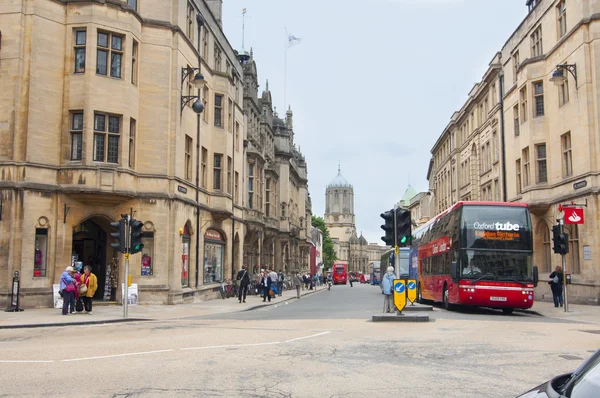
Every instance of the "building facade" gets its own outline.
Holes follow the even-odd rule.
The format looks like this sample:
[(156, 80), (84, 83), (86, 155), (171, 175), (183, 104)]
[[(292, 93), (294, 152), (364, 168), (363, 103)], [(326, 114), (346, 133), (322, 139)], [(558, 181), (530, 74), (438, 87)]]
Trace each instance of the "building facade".
[[(552, 252), (551, 228), (563, 214), (560, 209), (561, 204), (585, 204), (585, 224), (565, 226), (570, 239), (566, 271), (572, 275), (572, 283), (569, 287), (569, 297), (573, 302), (598, 304), (600, 299), (600, 267), (595, 257), (600, 251), (600, 240), (594, 233), (600, 226), (600, 218), (598, 198), (600, 169), (598, 113), (600, 108), (600, 81), (597, 77), (597, 69), (600, 64), (597, 49), (600, 45), (600, 4), (583, 0), (527, 0), (527, 15), (495, 57), (482, 81), (476, 85), (462, 109), (456, 113), (434, 146), (428, 176), (437, 213), (459, 200), (495, 200), (524, 202), (529, 204), (532, 216), (534, 243), (534, 263), (539, 268), (541, 282), (536, 289), (536, 299), (551, 300), (549, 285), (543, 282), (556, 265), (561, 265), (561, 257)], [(483, 104), (484, 119), (479, 117)]]
[(362, 234), (358, 237), (356, 231), (354, 208), (354, 193), (353, 186), (342, 176), (340, 168), (338, 168), (338, 174), (330, 183), (326, 188), (326, 207), (324, 220), (332, 238), (337, 261), (348, 262), (348, 271), (358, 271), (367, 272), (369, 261), (379, 260), (384, 251), (385, 253), (386, 247), (375, 244), (369, 244)]
[[(144, 223), (144, 249), (140, 255), (131, 255), (129, 274), (138, 286), (140, 302), (173, 304), (216, 297), (218, 281), (229, 278), (248, 260), (244, 250), (248, 230), (254, 228), (249, 200), (251, 179), (245, 152), (255, 137), (246, 137), (246, 120), (243, 78), (246, 71), (222, 31), (221, 0), (115, 0), (109, 1), (87, 0), (22, 0), (0, 7), (0, 73), (3, 89), (0, 94), (0, 303), (6, 300), (14, 272), (20, 273), (22, 307), (52, 306), (53, 287), (68, 264), (91, 265), (100, 285), (95, 300), (119, 301), (124, 279), (124, 256), (112, 248), (111, 224), (127, 213)], [(291, 226), (300, 226), (300, 218), (311, 207), (307, 189), (289, 189), (290, 176), (282, 171), (302, 158), (291, 150), (273, 155), (283, 182), (277, 186), (300, 203)], [(291, 236), (284, 218), (272, 226), (283, 236)], [(194, 82), (199, 71), (206, 83), (197, 90)], [(259, 195), (268, 191), (262, 184)]]

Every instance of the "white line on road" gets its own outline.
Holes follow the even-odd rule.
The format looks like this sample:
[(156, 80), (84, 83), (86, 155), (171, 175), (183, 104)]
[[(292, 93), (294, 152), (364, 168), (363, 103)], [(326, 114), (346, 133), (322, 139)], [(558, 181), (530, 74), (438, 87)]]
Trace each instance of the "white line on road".
[(120, 357), (140, 355), (145, 355), (159, 353), (170, 352), (174, 350), (172, 349), (168, 349), (164, 350), (160, 350), (143, 352), (139, 352), (119, 354), (92, 357), (80, 358), (67, 359), (60, 361), (63, 362), (68, 362), (88, 360), (101, 359)]
[(302, 340), (316, 337), (324, 335), (331, 333), (330, 331), (327, 331), (308, 336), (301, 337), (288, 340), (284, 341), (284, 343), (287, 343)]
[(56, 362), (53, 360), (0, 360), (0, 363), (51, 363)]
[(197, 347), (183, 348), (178, 349), (182, 351), (193, 350), (199, 350), (208, 349), (225, 348), (246, 347), (256, 346), (273, 345), (281, 344), (281, 342), (266, 342), (264, 343), (259, 343), (237, 344), (228, 345), (208, 346)]

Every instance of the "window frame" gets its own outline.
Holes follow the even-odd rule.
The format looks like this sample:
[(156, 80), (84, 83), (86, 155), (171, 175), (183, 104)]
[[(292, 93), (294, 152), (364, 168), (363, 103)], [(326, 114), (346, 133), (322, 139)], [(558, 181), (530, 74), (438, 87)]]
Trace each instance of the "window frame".
[[(127, 6), (131, 7), (133, 10), (137, 12), (138, 11), (137, 4), (137, 0), (127, 0)], [(131, 4), (132, 2), (133, 4), (133, 5)]]
[(135, 168), (135, 157), (136, 159), (135, 153), (136, 135), (137, 123), (135, 119), (131, 118), (130, 117), (129, 136), (129, 143), (128, 154), (129, 158), (128, 160), (128, 164), (130, 168)]
[(189, 40), (193, 42), (194, 40), (194, 25), (195, 13), (195, 9), (191, 2), (188, 1), (187, 5), (186, 20), (186, 35), (189, 39)]
[(529, 146), (526, 147), (522, 149), (523, 175), (523, 186), (527, 188), (530, 184), (530, 155)]
[(137, 41), (133, 40), (132, 41), (132, 47), (131, 70), (131, 83), (136, 86), (138, 85), (138, 67), (139, 61), (138, 63), (139, 55), (139, 45)]
[(205, 189), (206, 189), (208, 185), (207, 182), (207, 164), (208, 152), (207, 148), (203, 147), (202, 148), (201, 168), (202, 176), (201, 187)]
[(232, 173), (233, 165), (232, 158), (231, 156), (227, 156), (227, 192), (228, 194), (232, 194)]
[(224, 154), (214, 153), (213, 156), (213, 190), (218, 191), (222, 191), (223, 184), (222, 181), (223, 156)]
[(253, 209), (254, 201), (254, 187), (255, 183), (254, 179), (255, 177), (254, 175), (255, 165), (252, 161), (248, 165), (248, 207), (249, 209)]
[(520, 107), (519, 112), (521, 123), (522, 124), (526, 122), (527, 122), (528, 116), (528, 107), (527, 86), (525, 85), (520, 89), (519, 93), (519, 97), (520, 97), (519, 103)]
[[(49, 232), (48, 228), (35, 228), (34, 243), (34, 260), (33, 277), (45, 278), (47, 275), (48, 262)], [(38, 252), (39, 250), (41, 259), (40, 264), (38, 264)]]
[[(541, 81), (532, 82), (533, 91), (532, 93), (534, 101), (535, 106), (534, 107), (534, 118), (543, 117), (545, 116), (544, 90), (544, 83), (540, 80)], [(541, 93), (536, 92), (538, 87), (541, 87)], [(541, 103), (541, 114), (539, 107)]]
[[(84, 121), (85, 123), (84, 115), (84, 111), (80, 110), (75, 111), (70, 111), (70, 132), (71, 140), (70, 161), (82, 161), (83, 156), (83, 141)], [(74, 150), (74, 137), (79, 136), (78, 158), (73, 156)], [(79, 115), (81, 116), (81, 124), (80, 128), (76, 128), (75, 123), (75, 117)]]
[(513, 66), (513, 83), (517, 83), (518, 77), (518, 71), (520, 59), (519, 51), (518, 50), (514, 52), (512, 56)]
[(234, 202), (235, 204), (239, 204), (239, 174), (236, 170), (234, 173), (234, 185), (235, 183), (234, 192)]
[(543, 46), (542, 25), (540, 24), (533, 32), (530, 36), (531, 42), (531, 53), (533, 58), (539, 57), (543, 55)]
[(520, 134), (520, 123), (519, 110), (519, 106), (518, 104), (513, 107), (514, 128), (514, 134), (515, 136), (519, 136)]
[(572, 142), (571, 131), (561, 135), (562, 170), (563, 178), (568, 178), (573, 176), (572, 149)]
[[(546, 143), (539, 143), (534, 146), (535, 150), (536, 160), (536, 184), (544, 184), (548, 183), (547, 157), (547, 148)], [(544, 150), (544, 156), (540, 158), (540, 150), (543, 146)], [(541, 172), (543, 168), (543, 173)]]
[(561, 85), (557, 87), (558, 91), (559, 99), (559, 107), (561, 107), (565, 105), (569, 102), (570, 98), (569, 93), (569, 84), (568, 79), (569, 78), (565, 79)]
[(233, 109), (233, 100), (230, 98), (228, 98), (228, 116), (227, 127), (229, 132), (232, 132), (233, 128), (233, 113), (232, 115)]
[(517, 195), (521, 195), (522, 193), (522, 188), (523, 188), (521, 176), (522, 176), (521, 169), (521, 160), (520, 158), (515, 161), (516, 177), (516, 189)]
[[(118, 115), (114, 114), (96, 111), (94, 114), (93, 137), (94, 135), (93, 148), (93, 161), (101, 163), (120, 164), (120, 146), (122, 126), (122, 115)], [(115, 137), (117, 138), (117, 146), (116, 161), (109, 161), (110, 139)], [(103, 160), (98, 160), (97, 153), (97, 144), (96, 137), (99, 136), (103, 136)], [(116, 133), (110, 131), (110, 124), (111, 118), (118, 118), (118, 132)], [(97, 116), (104, 116), (104, 129), (102, 130), (98, 129), (96, 121)]]
[(184, 165), (185, 169), (184, 170), (184, 175), (186, 180), (191, 181), (193, 177), (192, 168), (193, 154), (192, 156), (193, 148), (193, 138), (186, 134), (185, 137), (185, 150)]
[[(154, 231), (144, 231), (142, 238), (142, 243), (143, 241), (144, 246), (142, 250), (141, 263), (141, 276), (153, 276), (154, 274), (153, 270), (154, 260)], [(144, 256), (149, 254), (150, 260), (150, 265), (145, 267), (144, 262)]]
[[(104, 76), (116, 79), (123, 79), (123, 60), (125, 44), (125, 35), (103, 30), (98, 30), (96, 35), (97, 41), (97, 54), (96, 75)], [(106, 68), (105, 73), (102, 73), (99, 68), (99, 55), (101, 52), (106, 54)], [(113, 55), (119, 56), (119, 72), (118, 76), (113, 75)], [(107, 35), (107, 46), (100, 45), (100, 35)], [(119, 49), (113, 47), (113, 38), (118, 38), (121, 40)]]
[(266, 178), (265, 185), (265, 215), (266, 217), (270, 217), (271, 194), (271, 178)]
[[(74, 36), (74, 43), (73, 47), (74, 51), (74, 64), (73, 66), (74, 74), (85, 74), (87, 55), (87, 28), (73, 28)], [(78, 52), (82, 49), (83, 59), (83, 65), (78, 69)], [(78, 41), (78, 33), (84, 33), (84, 41), (82, 45)]]
[(557, 14), (557, 27), (558, 39), (560, 39), (567, 34), (567, 21), (566, 2), (567, 1), (563, 0), (556, 5)]
[[(214, 106), (214, 125), (215, 127), (224, 128), (223, 123), (223, 102), (224, 96), (223, 94), (215, 93), (214, 98), (215, 103)], [(221, 99), (219, 100), (221, 101), (217, 101), (217, 98)], [(218, 102), (220, 102), (219, 106)]]

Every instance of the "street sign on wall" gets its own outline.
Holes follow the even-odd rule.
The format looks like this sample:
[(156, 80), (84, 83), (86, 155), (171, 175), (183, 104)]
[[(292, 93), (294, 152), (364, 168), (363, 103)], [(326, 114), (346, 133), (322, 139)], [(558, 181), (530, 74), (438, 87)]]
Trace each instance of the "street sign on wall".
[(563, 209), (564, 213), (564, 220), (565, 224), (584, 224), (584, 212), (583, 208), (568, 207), (564, 207)]

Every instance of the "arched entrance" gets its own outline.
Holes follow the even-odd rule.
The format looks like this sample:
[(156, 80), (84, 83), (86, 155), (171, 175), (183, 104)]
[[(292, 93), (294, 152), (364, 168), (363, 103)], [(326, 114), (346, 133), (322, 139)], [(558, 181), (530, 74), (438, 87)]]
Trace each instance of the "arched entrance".
[(94, 216), (85, 220), (74, 228), (72, 242), (72, 263), (71, 265), (82, 272), (83, 267), (88, 265), (92, 267), (92, 272), (97, 276), (98, 282), (98, 288), (93, 298), (97, 300), (115, 301), (117, 291), (119, 272), (118, 254), (110, 245), (108, 239), (111, 228), (110, 224), (110, 220), (103, 216)]

